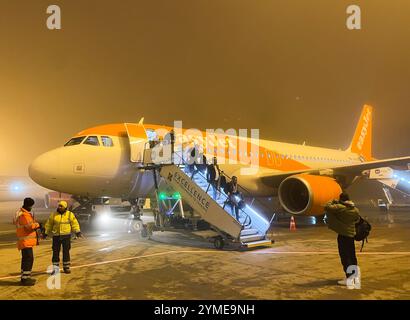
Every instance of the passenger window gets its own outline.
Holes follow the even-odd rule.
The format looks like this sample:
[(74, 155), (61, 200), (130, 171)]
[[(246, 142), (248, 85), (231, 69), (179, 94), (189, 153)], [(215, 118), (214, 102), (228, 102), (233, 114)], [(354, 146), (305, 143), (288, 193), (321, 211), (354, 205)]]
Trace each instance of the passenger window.
[(83, 137), (76, 137), (69, 140), (64, 146), (70, 146), (82, 144), (80, 143), (84, 140), (85, 136), (81, 136)]
[(95, 146), (99, 146), (100, 145), (98, 139), (98, 137), (96, 136), (89, 136), (84, 142), (83, 144), (91, 145)]
[(108, 147), (112, 147), (114, 146), (112, 138), (111, 138), (107, 136), (102, 136), (101, 138), (102, 144), (103, 146)]

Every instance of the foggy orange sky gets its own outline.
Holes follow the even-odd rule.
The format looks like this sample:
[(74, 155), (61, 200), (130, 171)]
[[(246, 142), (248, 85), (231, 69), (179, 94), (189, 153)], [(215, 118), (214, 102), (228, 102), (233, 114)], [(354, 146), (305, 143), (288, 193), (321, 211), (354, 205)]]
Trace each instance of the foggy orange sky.
[[(259, 128), (261, 138), (333, 148), (347, 148), (363, 104), (368, 102), (374, 106), (373, 153), (376, 158), (410, 155), (410, 88), (410, 2), (406, 0), (341, 1), (337, 0), (284, 1), (272, 0), (215, 0), (53, 1), (0, 0), (0, 167), (0, 175), (25, 175), (30, 161), (39, 154), (62, 144), (82, 129), (104, 123), (137, 121), (144, 115), (145, 122), (172, 125), (173, 120), (182, 120), (185, 128)], [(362, 31), (349, 31), (346, 27), (346, 7), (351, 4), (359, 4), (362, 10)], [(52, 4), (60, 5), (62, 12), (62, 30), (49, 31), (46, 27), (46, 7)]]

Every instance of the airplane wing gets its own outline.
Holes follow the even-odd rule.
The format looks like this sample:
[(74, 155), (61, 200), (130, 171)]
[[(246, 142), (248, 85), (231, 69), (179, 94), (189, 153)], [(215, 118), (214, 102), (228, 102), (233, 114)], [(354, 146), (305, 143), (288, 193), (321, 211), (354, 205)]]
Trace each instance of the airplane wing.
[(405, 157), (395, 158), (365, 162), (358, 164), (351, 165), (332, 168), (335, 173), (339, 174), (356, 175), (360, 175), (365, 170), (378, 168), (383, 167), (391, 167), (399, 169), (408, 169), (410, 162), (410, 156)]
[(278, 186), (282, 180), (290, 176), (297, 174), (305, 173), (316, 174), (316, 175), (328, 170), (333, 172), (334, 175), (349, 176), (361, 176), (363, 171), (383, 167), (391, 167), (399, 169), (403, 169), (408, 170), (410, 163), (410, 156), (405, 157), (395, 158), (364, 162), (362, 163), (344, 166), (340, 166), (318, 169), (308, 169), (296, 171), (283, 172), (273, 173), (265, 175), (259, 176), (264, 184), (272, 186)]

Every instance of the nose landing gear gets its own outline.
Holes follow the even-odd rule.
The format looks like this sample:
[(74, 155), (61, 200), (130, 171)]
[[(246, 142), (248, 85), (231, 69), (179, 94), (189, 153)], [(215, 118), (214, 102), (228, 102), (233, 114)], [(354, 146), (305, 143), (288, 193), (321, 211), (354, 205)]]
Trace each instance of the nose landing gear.
[(153, 232), (149, 230), (148, 226), (144, 224), (142, 220), (140, 219), (130, 218), (133, 219), (129, 221), (127, 227), (127, 232), (130, 233), (136, 234), (140, 239), (149, 239)]

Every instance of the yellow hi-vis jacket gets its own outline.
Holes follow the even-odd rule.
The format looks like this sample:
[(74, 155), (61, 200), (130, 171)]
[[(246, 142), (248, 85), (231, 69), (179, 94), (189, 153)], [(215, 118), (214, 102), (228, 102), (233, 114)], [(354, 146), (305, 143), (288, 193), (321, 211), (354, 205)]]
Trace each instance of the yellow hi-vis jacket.
[(63, 215), (58, 212), (53, 212), (50, 216), (45, 225), (45, 233), (49, 236), (53, 236), (68, 235), (72, 233), (72, 232), (76, 233), (80, 232), (80, 226), (73, 212), (67, 210)]

